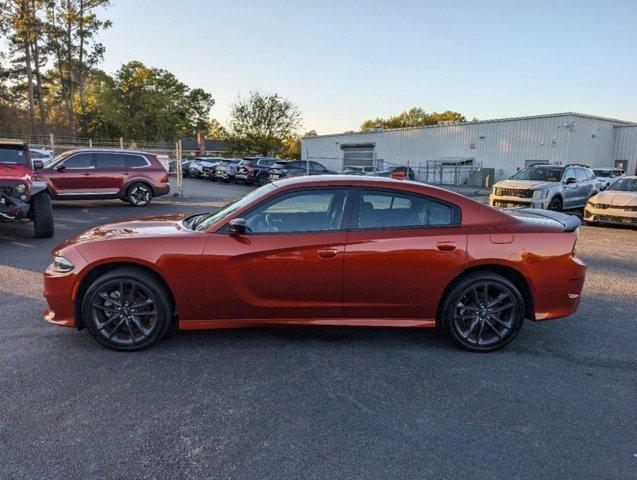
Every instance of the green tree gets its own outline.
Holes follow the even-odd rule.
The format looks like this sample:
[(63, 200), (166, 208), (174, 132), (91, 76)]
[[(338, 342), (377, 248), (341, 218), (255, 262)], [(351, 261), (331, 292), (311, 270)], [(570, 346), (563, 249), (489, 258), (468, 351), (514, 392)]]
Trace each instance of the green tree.
[(263, 155), (272, 155), (281, 150), (284, 140), (294, 134), (301, 124), (301, 115), (297, 107), (290, 101), (275, 94), (263, 94), (252, 91), (247, 99), (240, 98), (231, 106), (230, 121), (230, 133), (233, 149), (238, 151)]
[(208, 123), (208, 126), (206, 134), (208, 138), (220, 140), (227, 140), (229, 136), (227, 129), (215, 118), (211, 118)]
[(421, 108), (412, 108), (403, 112), (398, 115), (387, 118), (378, 118), (367, 120), (361, 125), (361, 131), (368, 131), (378, 128), (385, 129), (389, 129), (435, 125), (442, 121), (450, 121), (465, 122), (466, 118), (460, 113), (451, 111), (447, 111), (440, 113), (435, 112), (428, 114)]
[(132, 61), (120, 67), (113, 79), (103, 74), (94, 76), (90, 89), (95, 101), (87, 101), (90, 117), (90, 135), (95, 136), (120, 136), (133, 139), (156, 140), (175, 140), (183, 136), (192, 137), (199, 131), (207, 131), (209, 124), (209, 113), (214, 103), (211, 95), (200, 89), (191, 89), (166, 70), (146, 67), (141, 62)]
[(302, 157), (301, 144), (301, 139), (305, 137), (317, 136), (317, 132), (314, 130), (310, 130), (302, 136), (295, 134), (284, 139), (280, 155), (283, 158), (295, 159), (299, 159)]

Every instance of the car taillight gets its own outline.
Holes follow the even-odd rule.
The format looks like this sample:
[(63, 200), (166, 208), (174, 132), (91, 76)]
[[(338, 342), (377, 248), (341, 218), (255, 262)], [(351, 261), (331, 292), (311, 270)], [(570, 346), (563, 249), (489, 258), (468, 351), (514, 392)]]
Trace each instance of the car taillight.
[(160, 182), (164, 183), (167, 182), (168, 182), (169, 178), (169, 174), (167, 173), (161, 178)]

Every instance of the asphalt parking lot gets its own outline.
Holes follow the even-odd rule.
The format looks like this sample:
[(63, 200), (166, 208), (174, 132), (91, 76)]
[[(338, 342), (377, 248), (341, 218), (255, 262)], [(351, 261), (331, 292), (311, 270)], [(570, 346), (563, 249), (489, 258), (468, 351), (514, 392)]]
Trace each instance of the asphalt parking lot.
[(580, 311), (570, 318), (544, 323), (526, 323), (519, 337), (504, 350), (490, 354), (473, 354), (457, 350), (436, 331), (421, 330), (323, 327), (305, 328), (290, 327), (178, 333), (148, 350), (132, 354), (112, 352), (98, 345), (87, 333), (46, 325), (42, 320), (41, 273), (50, 261), (50, 248), (72, 235), (110, 220), (161, 213), (194, 213), (208, 210), (248, 190), (244, 187), (187, 179), (186, 198), (161, 197), (146, 209), (134, 209), (119, 201), (62, 203), (55, 205), (56, 235), (52, 240), (33, 240), (31, 225), (0, 224), (0, 479), (170, 478), (439, 478), (634, 478), (637, 461), (636, 408), (637, 282), (637, 230), (582, 226), (577, 251), (589, 268)]

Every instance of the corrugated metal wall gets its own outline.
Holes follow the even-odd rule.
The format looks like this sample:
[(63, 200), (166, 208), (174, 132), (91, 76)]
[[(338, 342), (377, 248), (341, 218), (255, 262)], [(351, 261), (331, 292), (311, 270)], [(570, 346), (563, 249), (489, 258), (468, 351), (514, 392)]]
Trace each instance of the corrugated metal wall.
[(614, 153), (614, 160), (628, 160), (628, 165), (626, 173), (633, 175), (637, 175), (637, 126), (624, 126), (615, 128), (616, 131)]
[(612, 121), (591, 118), (573, 115), (562, 115), (481, 122), (455, 125), (312, 137), (303, 139), (302, 146), (303, 159), (308, 155), (333, 170), (340, 171), (342, 167), (342, 145), (362, 143), (375, 143), (376, 158), (392, 163), (415, 166), (425, 165), (427, 161), (449, 158), (474, 158), (476, 164), (495, 169), (496, 180), (506, 178), (525, 166), (525, 160), (546, 160), (553, 164), (584, 163), (593, 166), (605, 166), (612, 165), (615, 134)]

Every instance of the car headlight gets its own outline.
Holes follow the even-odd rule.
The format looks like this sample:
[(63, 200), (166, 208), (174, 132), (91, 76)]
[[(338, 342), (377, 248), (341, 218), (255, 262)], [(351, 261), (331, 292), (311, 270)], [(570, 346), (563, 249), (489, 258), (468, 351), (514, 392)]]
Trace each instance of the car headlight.
[(533, 193), (533, 199), (543, 199), (547, 198), (549, 191), (548, 189), (542, 189), (538, 190), (535, 190)]
[(68, 273), (74, 269), (74, 265), (67, 259), (63, 257), (59, 256), (55, 256), (53, 259), (53, 268), (56, 272), (61, 273)]
[(15, 188), (17, 192), (21, 194), (26, 192), (26, 185), (22, 183), (19, 183)]

